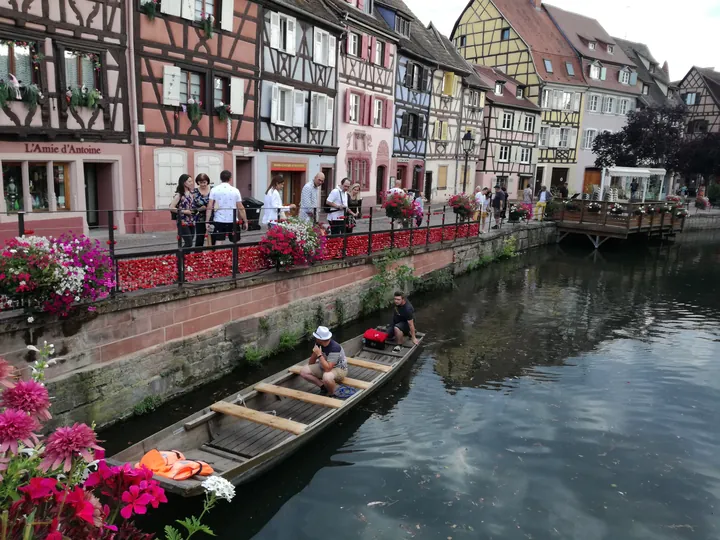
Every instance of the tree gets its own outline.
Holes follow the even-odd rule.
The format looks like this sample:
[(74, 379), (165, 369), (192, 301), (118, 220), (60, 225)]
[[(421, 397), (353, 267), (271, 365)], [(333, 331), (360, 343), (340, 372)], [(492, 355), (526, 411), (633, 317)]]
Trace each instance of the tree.
[(682, 143), (687, 112), (684, 106), (654, 106), (629, 113), (626, 125), (618, 133), (604, 133), (597, 136), (593, 145), (593, 152), (597, 155), (596, 166), (601, 168), (612, 166), (641, 167), (661, 167), (671, 172), (677, 169), (677, 157)]
[(704, 136), (695, 138), (685, 141), (682, 145), (678, 154), (678, 171), (686, 175), (701, 175), (707, 180), (714, 176), (717, 178), (720, 174), (720, 133), (706, 133)]

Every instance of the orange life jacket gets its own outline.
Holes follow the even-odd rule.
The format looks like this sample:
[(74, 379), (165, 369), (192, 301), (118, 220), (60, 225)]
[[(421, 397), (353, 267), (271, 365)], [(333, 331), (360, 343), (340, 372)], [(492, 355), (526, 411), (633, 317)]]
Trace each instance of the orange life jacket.
[(176, 461), (167, 471), (162, 471), (155, 473), (161, 476), (175, 480), (184, 480), (196, 475), (203, 476), (210, 476), (214, 471), (210, 465), (204, 462), (197, 460), (191, 460), (185, 459)]
[(135, 467), (137, 468), (144, 466), (151, 470), (155, 473), (159, 473), (163, 471), (167, 471), (179, 460), (184, 460), (185, 456), (180, 452), (175, 450), (169, 451), (160, 451), (156, 449), (152, 449), (144, 455), (140, 461)]

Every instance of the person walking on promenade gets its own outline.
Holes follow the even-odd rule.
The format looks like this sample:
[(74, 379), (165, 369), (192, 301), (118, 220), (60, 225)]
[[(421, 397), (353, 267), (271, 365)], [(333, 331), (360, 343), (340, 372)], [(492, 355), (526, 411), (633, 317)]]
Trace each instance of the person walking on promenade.
[(195, 234), (195, 213), (193, 209), (193, 204), (194, 200), (193, 193), (194, 184), (191, 176), (187, 174), (182, 174), (179, 179), (175, 194), (169, 206), (172, 215), (178, 224), (178, 235), (182, 240), (184, 248), (192, 248)]
[(214, 241), (219, 244), (229, 237), (230, 241), (234, 243), (233, 226), (234, 210), (236, 209), (238, 213), (238, 217), (242, 220), (242, 229), (248, 231), (248, 224), (247, 217), (244, 206), (242, 204), (242, 197), (238, 189), (231, 185), (232, 173), (227, 170), (223, 170), (220, 175), (221, 184), (212, 188), (209, 195), (209, 203), (206, 212), (206, 221), (208, 221), (214, 209), (213, 225), (214, 229), (212, 234)]
[(331, 228), (331, 235), (340, 235), (345, 233), (345, 211), (348, 207), (348, 192), (351, 183), (348, 178), (344, 178), (340, 183), (340, 187), (333, 189), (326, 199), (327, 206), (335, 209), (328, 216), (328, 221)]
[(536, 207), (536, 221), (543, 221), (545, 209), (547, 205), (548, 199), (548, 192), (546, 186), (542, 186), (541, 189)]
[(196, 222), (195, 226), (196, 230), (195, 243), (195, 247), (203, 247), (207, 234), (206, 212), (209, 201), (209, 195), (211, 190), (210, 185), (210, 178), (206, 173), (201, 173), (196, 176), (195, 183), (197, 186), (193, 193), (194, 200), (193, 203), (193, 208), (196, 213)]
[(356, 220), (360, 218), (361, 214), (362, 200), (360, 196), (361, 192), (361, 184), (357, 183), (352, 184), (349, 190), (348, 210), (346, 228), (348, 233), (352, 233), (356, 226)]
[(568, 198), (569, 192), (567, 184), (567, 182), (562, 182), (559, 189), (559, 193), (562, 200), (566, 200)]
[(318, 207), (318, 202), (320, 194), (320, 188), (323, 184), (325, 180), (325, 176), (322, 172), (318, 172), (314, 177), (312, 181), (307, 182), (303, 187), (301, 192), (301, 196), (299, 218), (305, 221), (313, 221), (317, 218), (316, 214)]
[(424, 214), (424, 205), (423, 198), (421, 194), (420, 190), (414, 190), (414, 199), (412, 203), (415, 208), (416, 212), (415, 219), (416, 223), (416, 227), (421, 227)]
[(281, 193), (284, 186), (284, 179), (282, 175), (277, 174), (272, 177), (270, 185), (267, 190), (264, 198), (263, 213), (261, 221), (262, 225), (269, 229), (279, 221), (286, 219), (286, 213), (297, 207), (293, 204), (286, 206), (283, 205)]
[(501, 188), (499, 184), (494, 186), (495, 192), (491, 202), (495, 224), (491, 229), (499, 229), (501, 225), (501, 221), (504, 216), (507, 199), (505, 193)]
[(484, 192), (482, 186), (476, 186), (474, 195), (475, 207), (475, 211), (473, 215), (473, 221), (476, 221), (480, 218), (481, 212), (482, 203), (484, 199)]
[(398, 179), (395, 180), (394, 185), (388, 192), (388, 194), (399, 193), (405, 193), (404, 189), (402, 187), (402, 180), (398, 178)]
[(311, 356), (307, 365), (303, 366), (300, 372), (300, 377), (321, 388), (321, 394), (334, 395), (337, 388), (337, 383), (347, 376), (348, 367), (345, 352), (342, 346), (332, 339), (332, 334), (326, 326), (319, 326), (313, 334), (315, 341)]
[(393, 299), (393, 316), (392, 321), (388, 329), (388, 334), (394, 336), (396, 344), (392, 352), (400, 352), (406, 336), (409, 336), (414, 344), (418, 345), (418, 340), (416, 337), (416, 333), (414, 317), (414, 309), (404, 293), (400, 291), (395, 291)]
[(529, 183), (528, 185), (523, 192), (523, 203), (526, 204), (532, 204), (533, 202), (533, 192), (532, 188)]

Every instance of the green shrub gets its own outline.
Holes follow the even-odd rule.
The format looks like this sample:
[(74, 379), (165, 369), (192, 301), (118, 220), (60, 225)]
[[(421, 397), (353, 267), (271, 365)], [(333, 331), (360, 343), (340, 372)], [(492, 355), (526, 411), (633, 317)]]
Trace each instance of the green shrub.
[(147, 396), (133, 407), (133, 414), (136, 416), (140, 416), (154, 411), (162, 403), (162, 399), (158, 396), (153, 395)]
[(244, 351), (244, 355), (245, 361), (249, 364), (253, 366), (259, 366), (263, 358), (267, 356), (267, 351), (263, 349), (253, 345), (252, 346), (246, 347)]

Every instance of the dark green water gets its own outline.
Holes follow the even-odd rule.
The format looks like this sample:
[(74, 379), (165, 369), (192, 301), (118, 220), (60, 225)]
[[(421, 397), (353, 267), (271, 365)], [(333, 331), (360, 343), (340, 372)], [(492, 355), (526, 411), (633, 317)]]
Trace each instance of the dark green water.
[[(340, 426), (316, 440), (258, 481), (239, 488), (237, 498), (218, 507), (208, 520), (220, 539), (477, 539), (705, 539), (718, 538), (720, 498), (720, 322), (720, 236), (692, 236), (671, 247), (618, 249), (593, 257), (586, 248), (540, 250), (460, 279), (454, 291), (414, 298), (420, 330), (428, 332), (426, 346), (415, 362), (361, 409), (347, 415)], [(304, 356), (305, 349), (271, 361), (262, 372), (235, 374), (159, 411), (103, 433), (110, 452), (141, 438), (168, 423)], [(151, 529), (199, 509), (200, 501), (173, 500), (146, 525)], [(342, 329), (340, 338), (354, 336), (371, 323), (366, 321)]]

